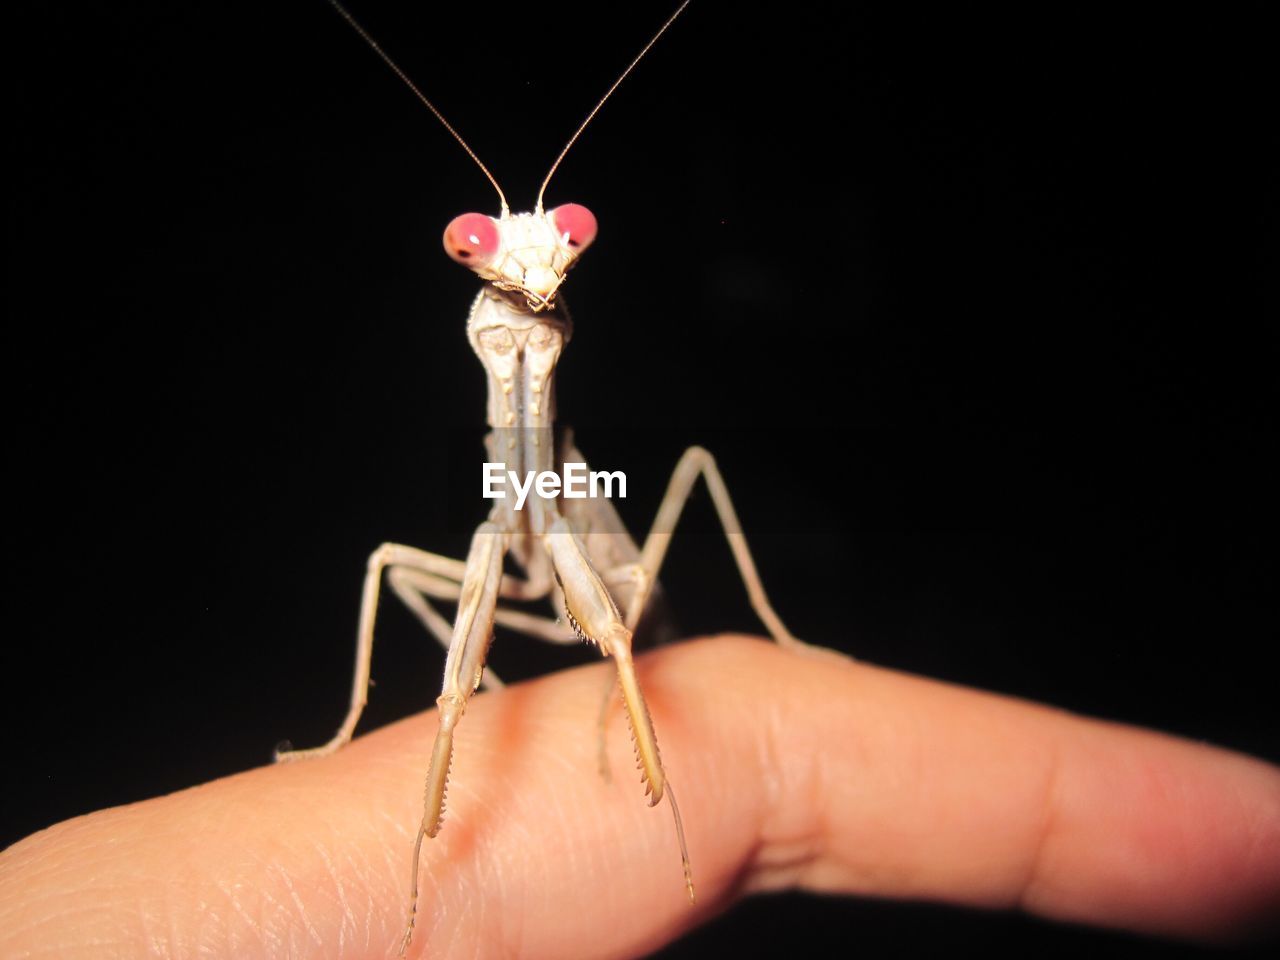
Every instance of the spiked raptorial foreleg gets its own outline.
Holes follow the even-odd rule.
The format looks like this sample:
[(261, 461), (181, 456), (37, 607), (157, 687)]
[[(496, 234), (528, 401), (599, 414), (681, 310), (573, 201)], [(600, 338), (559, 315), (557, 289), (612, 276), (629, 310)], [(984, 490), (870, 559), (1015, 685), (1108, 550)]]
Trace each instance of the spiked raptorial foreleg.
[(446, 664), (442, 693), (438, 699), (439, 725), (425, 786), (423, 816), (415, 841), (410, 901), (410, 914), (399, 952), (403, 956), (412, 938), (417, 908), (419, 859), (423, 837), (434, 837), (441, 827), (451, 761), (454, 730), (464, 711), (468, 699), (480, 684), (486, 655), (492, 636), (495, 609), (501, 585), (503, 560), (507, 547), (507, 537), (496, 524), (486, 522), (479, 527), (473, 537), (463, 574), (457, 614)]
[(564, 519), (557, 519), (545, 536), (546, 544), (565, 597), (566, 610), (571, 622), (586, 637), (599, 645), (603, 653), (614, 658), (638, 761), (652, 806), (657, 804), (666, 794), (670, 802), (679, 842), (686, 886), (690, 899), (695, 899), (692, 873), (679, 810), (663, 768), (652, 721), (635, 672), (631, 648), (632, 633), (623, 623), (617, 608), (600, 577), (591, 564), (583, 547)]

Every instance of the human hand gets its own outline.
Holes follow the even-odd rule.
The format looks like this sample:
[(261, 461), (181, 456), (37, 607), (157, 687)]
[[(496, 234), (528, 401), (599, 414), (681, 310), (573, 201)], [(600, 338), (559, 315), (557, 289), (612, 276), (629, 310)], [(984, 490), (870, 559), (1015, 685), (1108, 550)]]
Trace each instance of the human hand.
[[(412, 956), (606, 957), (639, 955), (658, 948), (748, 892), (788, 888), (1027, 910), (1045, 917), (1201, 940), (1231, 939), (1273, 920), (1280, 897), (1280, 770), (1248, 756), (827, 656), (800, 656), (739, 637), (666, 647), (638, 661), (669, 774), (680, 795), (700, 901), (688, 906), (669, 814), (643, 804), (623, 720), (614, 712), (607, 737), (615, 783), (597, 777), (593, 726), (608, 662), (474, 697), (458, 732), (445, 827), (424, 846), (421, 903)], [(361, 738), (329, 758), (258, 769), (161, 798), (76, 818), (29, 837), (0, 854), (0, 955), (130, 955), (393, 956), (404, 927), (411, 847), (435, 718), (422, 714)]]

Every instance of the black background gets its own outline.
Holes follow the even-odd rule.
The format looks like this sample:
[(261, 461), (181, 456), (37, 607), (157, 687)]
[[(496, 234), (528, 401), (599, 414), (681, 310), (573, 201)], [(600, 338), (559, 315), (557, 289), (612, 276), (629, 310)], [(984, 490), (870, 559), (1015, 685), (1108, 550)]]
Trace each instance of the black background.
[[(1275, 642), (1273, 351), (1262, 318), (1274, 315), (1274, 154), (1260, 3), (1188, 16), (1160, 7), (981, 8), (785, 4), (764, 15), (697, 1), (593, 124), (553, 182), (547, 203), (584, 202), (599, 216), (601, 235), (565, 287), (577, 327), (560, 369), (560, 411), (594, 465), (628, 472), (627, 522), (643, 531), (682, 448), (699, 442), (716, 452), (778, 611), (797, 634), (868, 660), (1280, 759), (1270, 658)], [(266, 762), (276, 741), (322, 742), (343, 714), (364, 557), (388, 538), (459, 556), (486, 507), (477, 494), (484, 379), (463, 335), (476, 280), (442, 256), (440, 230), (458, 212), (497, 212), (491, 188), (437, 123), (319, 0), (281, 5), (45, 5), (15, 23), (18, 175), (11, 175), (5, 350), (11, 569), (5, 665), (9, 742), (2, 841), (95, 808), (144, 798)], [(361, 2), (352, 10), (465, 135), (522, 210), (562, 143), (672, 4), (439, 5)], [(774, 955), (834, 940), (866, 956), (956, 948), (1194, 954), (1194, 949), (944, 908), (780, 897), (753, 901), (662, 955)], [(662, 573), (683, 633), (758, 629), (701, 492)], [(431, 704), (444, 655), (393, 603), (385, 605), (365, 730)], [(500, 634), (491, 661), (510, 680), (594, 657)]]

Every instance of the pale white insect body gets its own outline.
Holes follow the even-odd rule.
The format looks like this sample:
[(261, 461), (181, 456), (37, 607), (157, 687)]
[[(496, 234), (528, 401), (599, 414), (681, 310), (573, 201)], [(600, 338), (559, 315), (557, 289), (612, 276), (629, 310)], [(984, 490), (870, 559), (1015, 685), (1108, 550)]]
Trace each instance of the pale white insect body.
[[(502, 686), (484, 664), (495, 623), (553, 643), (592, 642), (614, 659), (637, 758), (651, 806), (669, 798), (690, 901), (695, 894), (683, 826), (632, 660), (632, 637), (652, 591), (674, 528), (697, 477), (705, 479), (754, 608), (777, 642), (801, 647), (770, 606), (714, 458), (695, 446), (679, 460), (648, 537), (637, 546), (607, 499), (578, 500), (533, 496), (517, 511), (512, 498), (497, 501), (474, 535), (465, 561), (390, 542), (378, 547), (369, 559), (363, 591), (351, 701), (346, 718), (335, 736), (322, 747), (277, 754), (282, 761), (332, 753), (350, 740), (367, 699), (375, 617), (383, 576), (396, 594), (448, 650), (439, 708), (439, 725), (426, 780), (423, 817), (415, 840), (408, 921), (400, 950), (408, 949), (416, 919), (422, 838), (435, 836), (442, 824), (454, 733), (470, 696), (481, 685)], [(494, 185), (502, 205), (499, 217), (467, 213), (452, 220), (443, 235), (446, 252), (486, 281), (472, 307), (467, 326), (468, 339), (485, 368), (488, 385), (488, 461), (502, 461), (518, 473), (554, 471), (568, 462), (585, 463), (567, 431), (556, 432), (554, 390), (556, 365), (573, 329), (559, 291), (569, 270), (596, 236), (596, 219), (584, 206), (570, 203), (544, 212), (541, 196), (562, 159), (600, 107), (689, 3), (685, 0), (625, 70), (570, 139), (544, 180), (533, 213), (512, 214), (495, 179), (445, 119), (336, 0), (329, 1), (449, 130)], [(545, 619), (498, 602), (550, 599), (556, 615)], [(452, 625), (432, 605), (438, 600), (458, 603)], [(524, 570), (524, 579), (503, 573), (508, 554)]]

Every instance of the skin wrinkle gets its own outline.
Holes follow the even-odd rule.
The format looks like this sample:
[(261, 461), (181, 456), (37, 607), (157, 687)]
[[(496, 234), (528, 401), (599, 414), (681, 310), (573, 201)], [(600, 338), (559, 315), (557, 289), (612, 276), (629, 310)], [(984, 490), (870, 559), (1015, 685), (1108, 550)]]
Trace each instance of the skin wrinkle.
[[(283, 902), (272, 896), (267, 884), (263, 883), (259, 888), (259, 894), (263, 899), (265, 908), (263, 912), (261, 924), (265, 936), (275, 941), (277, 947), (285, 947), (290, 943), (292, 932), (292, 926), (279, 927), (278, 918), (285, 916), (288, 912)], [(271, 869), (270, 864), (265, 864), (268, 877)]]
[(348, 900), (341, 875), (335, 868), (334, 862), (323, 843), (316, 841), (312, 846), (323, 865), (335, 892), (340, 914), (340, 919), (337, 930), (338, 944), (338, 955), (344, 955), (349, 928), (354, 926), (354, 913)]
[[(813, 810), (814, 827), (805, 838), (805, 856), (796, 875), (796, 883), (811, 889), (821, 889), (827, 885), (824, 880), (833, 851), (838, 848), (833, 813), (826, 799), (833, 795), (832, 785), (834, 778), (831, 753), (819, 752), (812, 757), (807, 788), (804, 792), (808, 799), (808, 807)], [(859, 735), (856, 731), (851, 733), (849, 740), (839, 745), (846, 758), (850, 753), (858, 754)]]
[[(247, 948), (244, 944), (253, 944), (264, 956), (268, 953), (273, 943), (270, 925), (265, 920), (264, 890), (253, 882), (254, 873), (266, 867), (268, 861), (258, 854), (236, 847), (241, 858), (229, 863), (226, 879), (217, 877), (215, 886), (231, 909), (222, 915), (226, 944), (242, 957)], [(233, 922), (228, 914), (234, 915), (240, 922)], [(246, 892), (250, 901), (246, 905)]]
[[(522, 891), (518, 903), (524, 908), (504, 912), (503, 943), (512, 955), (520, 955), (527, 941), (525, 923), (531, 911), (545, 911), (553, 909), (550, 878), (546, 876), (548, 866), (541, 858), (530, 862), (526, 851), (534, 847), (533, 838), (528, 830), (522, 830), (519, 851), (509, 849), (505, 861), (515, 881), (510, 888)], [(559, 766), (562, 777), (552, 777), (561, 781), (560, 788), (551, 790), (546, 796), (538, 798), (538, 802), (548, 804), (548, 813), (545, 818), (548, 824), (560, 822), (571, 815), (566, 804), (568, 787), (563, 785), (574, 783), (569, 758), (553, 754), (543, 762)], [(576, 869), (584, 870), (584, 857), (592, 857), (592, 851), (570, 851), (566, 859)], [(533, 884), (523, 885), (519, 882), (521, 877), (531, 875), (537, 878)], [(517, 927), (508, 926), (513, 922), (519, 923)]]
[[(481, 899), (480, 908), (482, 914), (479, 926), (485, 929), (497, 931), (499, 943), (509, 943), (511, 938), (508, 922), (513, 914), (518, 912), (518, 908), (506, 908), (491, 922), (484, 918), (492, 909), (491, 902), (509, 903), (510, 892), (505, 878), (512, 873), (510, 856), (513, 848), (522, 849), (529, 845), (530, 839), (527, 831), (520, 829), (516, 839), (509, 844), (497, 844), (489, 837), (483, 836), (477, 840), (477, 886), (487, 894)], [(489, 818), (500, 816), (500, 812), (486, 799), (480, 799), (478, 790), (477, 802)], [(520, 876), (521, 871), (517, 869), (515, 873)]]
[[(91, 874), (74, 869), (72, 876), (82, 885), (56, 909), (48, 912), (43, 917), (44, 926), (42, 942), (57, 941), (59, 932), (65, 928), (67, 919), (75, 917), (77, 910), (104, 916), (110, 927), (117, 926), (116, 918), (112, 913), (117, 900), (123, 901), (127, 899), (123, 891), (111, 890), (111, 897), (94, 896), (88, 886)], [(114, 944), (118, 942), (129, 942), (129, 934), (121, 928), (112, 936), (102, 938), (104, 944)], [(76, 863), (77, 851), (69, 851), (72, 863)], [(57, 955), (56, 949), (51, 955)]]
[(197, 899), (196, 904), (196, 910), (201, 918), (201, 922), (197, 928), (194, 940), (197, 952), (201, 952), (201, 945), (211, 940), (226, 941), (225, 918), (213, 909), (213, 905), (198, 891), (194, 891), (194, 895)]
[[(375, 927), (381, 928), (381, 933), (388, 938), (390, 934), (390, 920), (375, 909), (377, 901), (386, 902), (390, 899), (389, 894), (397, 889), (394, 884), (379, 884), (383, 887), (380, 897), (376, 889), (369, 899), (369, 920), (367, 936), (367, 942), (371, 944), (374, 939)], [(395, 863), (392, 856), (392, 843), (389, 841), (378, 846), (386, 876), (392, 879), (395, 875)], [(420, 896), (427, 896), (426, 890), (420, 888)], [(403, 891), (409, 889), (405, 886), (400, 888), (402, 897)], [(425, 888), (430, 885), (425, 883), (421, 886)]]
[[(912, 749), (919, 738), (905, 736), (905, 724), (897, 720), (895, 713), (883, 709), (879, 690), (872, 685), (861, 683), (854, 715), (847, 725), (865, 745), (861, 758), (862, 782), (871, 786), (864, 790), (861, 784), (851, 791), (850, 801), (861, 808), (860, 822), (852, 837), (844, 837), (827, 855), (846, 867), (845, 886), (858, 893), (873, 893), (883, 888), (903, 885), (902, 863), (884, 863), (866, 859), (861, 835), (883, 838), (901, 836), (902, 828), (892, 819), (893, 808), (886, 810), (878, 796), (903, 797), (919, 780), (919, 763), (916, 750)], [(833, 889), (828, 881), (819, 890)], [(841, 788), (849, 792), (847, 784)], [(917, 718), (908, 717), (908, 723)]]
[(261, 930), (256, 928), (251, 917), (241, 901), (238, 890), (241, 884), (218, 881), (217, 888), (222, 891), (231, 909), (243, 922), (244, 935), (231, 925), (226, 925), (228, 935), (227, 941), (230, 951), (237, 956), (244, 956), (247, 947), (238, 940), (242, 936), (256, 934), (257, 946), (265, 950), (266, 945)]
[[(225, 917), (214, 910), (210, 901), (201, 895), (200, 891), (192, 891), (196, 899), (196, 911), (201, 919), (191, 939), (196, 953), (208, 953), (210, 948), (204, 945), (214, 942), (225, 943), (228, 938)], [(176, 936), (178, 932), (174, 927), (175, 911), (171, 910), (168, 918), (172, 938), (170, 943), (178, 943)]]
[[(892, 720), (893, 714), (881, 708), (876, 689), (860, 681), (850, 700), (854, 714), (850, 719), (850, 755), (855, 763), (851, 783), (841, 783), (840, 788), (847, 793), (849, 805), (867, 812), (872, 811), (877, 791), (900, 792), (905, 780), (894, 764), (885, 764), (882, 759), (886, 754), (898, 755), (894, 747), (901, 735), (901, 730)], [(824, 856), (829, 867), (814, 889), (828, 891), (842, 888), (871, 893), (875, 891), (875, 868), (861, 858), (858, 839), (843, 836), (847, 831), (836, 831), (831, 834), (831, 844)], [(834, 785), (840, 782), (832, 771), (828, 776), (828, 792), (824, 797), (827, 821), (834, 825), (840, 823), (840, 811), (833, 807)]]
[[(505, 944), (508, 955), (513, 955), (515, 941), (510, 921), (523, 912), (518, 903), (510, 907), (496, 908), (495, 903), (508, 904), (514, 900), (505, 881), (506, 871), (503, 870), (502, 853), (497, 844), (485, 842), (482, 849), (482, 883), (487, 895), (481, 900), (481, 929), (497, 929), (499, 943)], [(490, 918), (496, 910), (498, 916)]]
[(324, 947), (324, 942), (311, 919), (309, 907), (298, 894), (297, 889), (289, 875), (287, 869), (282, 865), (277, 867), (276, 871), (288, 892), (289, 896), (297, 910), (297, 915), (302, 922), (303, 928), (307, 934), (318, 947)]
[(825, 812), (818, 798), (824, 795), (816, 786), (814, 755), (800, 753), (788, 747), (796, 721), (780, 702), (772, 702), (765, 707), (767, 721), (759, 727), (756, 739), (757, 747), (752, 753), (758, 767), (754, 780), (765, 787), (764, 795), (757, 797), (755, 834), (759, 839), (749, 865), (746, 888), (753, 891), (782, 890), (805, 875), (813, 867), (825, 821)]
[(356, 921), (354, 909), (352, 915), (353, 928), (357, 937), (363, 930), (363, 946), (366, 951), (372, 947), (371, 933), (374, 928), (373, 896), (368, 892), (377, 888), (378, 882), (375, 873), (370, 869), (371, 865), (367, 856), (361, 856), (358, 863), (353, 852), (348, 850), (341, 853), (342, 858), (358, 881), (354, 886), (363, 893), (364, 917), (363, 922)]
[[(952, 735), (956, 741), (941, 762), (929, 763), (929, 730), (940, 728), (947, 709), (962, 705), (953, 701), (966, 699), (962, 692), (948, 688), (942, 701), (925, 704), (930, 716), (921, 716), (912, 729), (917, 739), (913, 753), (920, 760), (918, 777), (923, 786), (915, 788), (920, 807), (927, 810), (929, 799), (920, 795), (922, 790), (942, 799), (942, 814), (949, 821), (942, 834), (952, 839), (936, 851), (945, 861), (948, 877), (930, 879), (930, 869), (925, 859), (929, 854), (917, 835), (914, 887), (921, 896), (936, 897), (945, 885), (961, 879), (972, 892), (963, 902), (985, 908), (1008, 907), (1025, 881), (1040, 823), (1045, 775), (1040, 749), (1029, 749), (1024, 737), (1002, 738), (1003, 732), (986, 710), (976, 713)], [(965, 771), (984, 770), (983, 778), (971, 778), (960, 791), (953, 788)], [(1034, 712), (1023, 720), (1026, 730), (1041, 728)], [(975, 846), (973, 836), (984, 835), (985, 843)]]
[[(1079, 761), (1083, 752), (1097, 749), (1089, 732), (1083, 732), (1076, 745), (1074, 767), (1068, 780), (1075, 787), (1064, 794), (1064, 808), (1060, 816), (1067, 828), (1052, 847), (1059, 858), (1065, 851), (1068, 856), (1080, 857), (1075, 836), (1081, 826), (1076, 812), (1082, 805), (1091, 803), (1093, 796), (1105, 792), (1107, 796), (1099, 812), (1105, 821), (1109, 833), (1114, 836), (1107, 845), (1085, 855), (1094, 864), (1130, 881), (1120, 896), (1131, 899), (1135, 896), (1134, 888), (1142, 884), (1147, 865), (1133, 856), (1145, 845), (1136, 833), (1126, 838), (1122, 831), (1133, 826), (1140, 832), (1147, 828), (1143, 811), (1150, 783), (1143, 784), (1144, 777), (1141, 773), (1142, 758), (1133, 756), (1131, 749), (1108, 750), (1106, 769), (1111, 771), (1110, 782), (1103, 784), (1095, 770), (1082, 768)], [(1100, 902), (1096, 907), (1105, 913), (1114, 907)], [(1172, 844), (1174, 837), (1162, 830), (1164, 841)]]
[(1028, 862), (1027, 870), (1020, 888), (1010, 905), (1032, 910), (1045, 873), (1046, 851), (1057, 827), (1059, 818), (1057, 814), (1060, 806), (1059, 786), (1062, 774), (1062, 750), (1056, 735), (1051, 732), (1046, 742), (1048, 747), (1045, 778), (1040, 807), (1042, 812), (1037, 832)]
[[(906, 711), (893, 745), (905, 753), (909, 761), (899, 773), (899, 792), (889, 791), (882, 796), (880, 802), (889, 818), (895, 818), (895, 794), (914, 811), (923, 806), (927, 807), (930, 798), (939, 794), (939, 788), (946, 790), (945, 777), (940, 777), (940, 763), (930, 755), (928, 725), (934, 715), (934, 705), (928, 704), (924, 710), (914, 709)], [(920, 821), (914, 817), (908, 819), (902, 826), (903, 840), (910, 852), (909, 858), (900, 865), (896, 879), (913, 897), (929, 896), (928, 886), (931, 878), (921, 853)], [(959, 837), (940, 837), (934, 849), (927, 854), (950, 866), (950, 851), (944, 847), (948, 840), (953, 843), (959, 841)], [(946, 757), (941, 760), (949, 766), (954, 757)], [(938, 813), (949, 817), (952, 811), (946, 810)]]
[[(1134, 758), (1135, 777), (1149, 808), (1165, 806), (1197, 809), (1201, 806), (1184, 778), (1178, 776), (1164, 765), (1150, 762), (1139, 756)], [(1151, 836), (1141, 808), (1135, 804), (1127, 812), (1134, 825), (1141, 846), (1155, 854), (1162, 846), (1166, 853), (1174, 854), (1171, 858), (1185, 872), (1190, 838), (1183, 832), (1164, 831), (1160, 837)]]
[[(509, 945), (509, 954), (514, 957), (520, 956), (523, 952), (525, 932), (525, 917), (528, 911), (528, 901), (526, 897), (522, 897), (517, 885), (512, 885), (510, 878), (513, 874), (518, 876), (518, 870), (513, 869), (510, 854), (503, 856), (501, 850), (495, 850), (494, 864), (495, 881), (500, 891), (499, 902), (506, 903), (516, 900), (521, 904), (513, 909), (504, 909), (501, 916), (505, 942)], [(524, 839), (528, 842), (528, 836), (526, 831)]]
[[(981, 905), (987, 907), (1006, 909), (1016, 905), (1032, 868), (1045, 818), (1044, 804), (1050, 773), (1052, 747), (1037, 739), (1034, 744), (1022, 743), (1016, 753), (1001, 754), (990, 747), (995, 736), (984, 736), (976, 763), (990, 762), (1001, 770), (1005, 779), (1011, 781), (998, 824), (992, 832), (1001, 831), (1000, 838), (1004, 846), (1003, 865)], [(1051, 729), (1038, 714), (1028, 718), (1028, 723), (1042, 736), (1052, 740)]]
[(144, 916), (143, 921), (144, 937), (150, 944), (149, 953), (153, 956), (165, 958), (174, 956), (169, 946), (173, 942), (172, 930), (171, 927), (167, 938), (160, 934), (148, 932), (158, 923), (168, 926), (172, 923), (173, 917), (172, 912), (166, 911), (162, 918)]
[[(1027, 730), (1034, 731), (1030, 748), (1023, 746), (1017, 767), (1023, 797), (1017, 808), (1022, 811), (1022, 826), (1015, 834), (1002, 889), (993, 892), (994, 907), (1013, 908), (1021, 903), (1028, 885), (1036, 874), (1046, 836), (1050, 835), (1056, 821), (1053, 804), (1060, 772), (1061, 750), (1054, 724), (1066, 718), (1066, 714), (1036, 706), (1034, 714), (1028, 717)], [(1011, 822), (1014, 811), (1010, 811)]]
[[(284, 904), (271, 895), (268, 884), (257, 884), (252, 887), (258, 894), (262, 901), (258, 908), (258, 918), (257, 922), (263, 940), (269, 942), (277, 949), (283, 948), (287, 943), (288, 937), (285, 931), (280, 929), (276, 918), (286, 913)], [(254, 884), (253, 878), (258, 871), (269, 878), (277, 848), (274, 844), (264, 852), (255, 852), (250, 859), (254, 870), (245, 872), (250, 885)]]
[[(165, 878), (158, 876), (143, 876), (134, 878), (131, 887), (140, 890), (152, 885), (157, 891), (158, 895), (146, 903), (141, 911), (141, 924), (145, 934), (152, 941), (152, 955), (168, 957), (185, 954), (188, 943), (200, 937), (202, 928), (212, 925), (216, 934), (226, 941), (225, 932), (218, 930), (218, 918), (203, 905), (204, 909), (181, 905), (201, 898), (208, 888), (189, 880), (193, 871), (199, 871), (201, 865), (180, 844), (180, 839), (170, 823), (163, 821), (163, 835), (172, 838), (172, 864), (179, 869), (178, 875)], [(190, 911), (195, 918), (194, 928), (183, 928), (179, 921), (184, 909)], [(207, 805), (202, 804), (202, 816), (207, 814)]]
[[(1280, 832), (1280, 816), (1274, 808), (1270, 810), (1258, 806), (1247, 820), (1250, 840), (1249, 851), (1253, 860), (1258, 863), (1266, 863), (1268, 856), (1277, 856), (1277, 836)], [(1234, 799), (1239, 806), (1250, 805), (1251, 798), (1243, 796), (1243, 791), (1236, 789), (1234, 793)], [(1266, 847), (1269, 840), (1271, 848)]]

